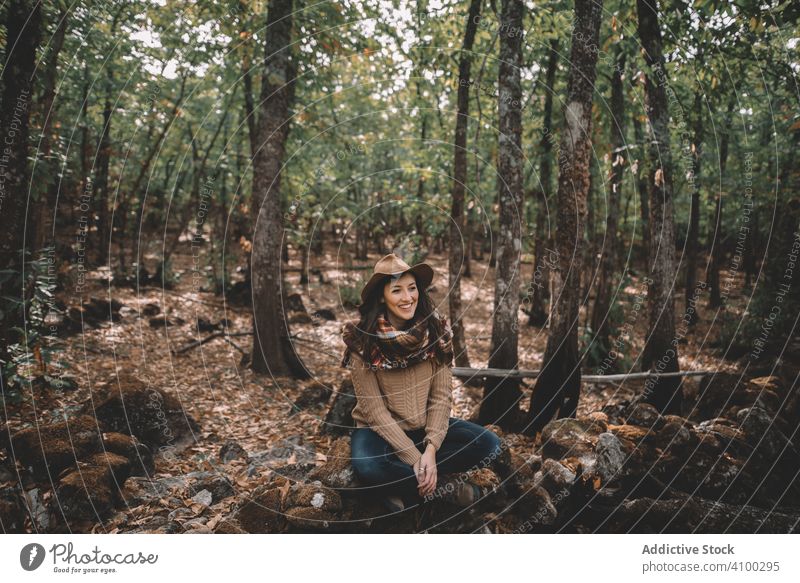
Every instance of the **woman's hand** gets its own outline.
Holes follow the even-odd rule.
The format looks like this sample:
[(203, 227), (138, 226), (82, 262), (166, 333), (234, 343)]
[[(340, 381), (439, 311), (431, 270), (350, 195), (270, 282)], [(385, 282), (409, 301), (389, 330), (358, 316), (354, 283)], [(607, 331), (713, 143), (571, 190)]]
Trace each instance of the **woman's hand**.
[(418, 491), (421, 496), (425, 496), (433, 493), (435, 489), (437, 482), (436, 451), (433, 445), (428, 445), (425, 451), (418, 462), (414, 464), (414, 470), (418, 480)]

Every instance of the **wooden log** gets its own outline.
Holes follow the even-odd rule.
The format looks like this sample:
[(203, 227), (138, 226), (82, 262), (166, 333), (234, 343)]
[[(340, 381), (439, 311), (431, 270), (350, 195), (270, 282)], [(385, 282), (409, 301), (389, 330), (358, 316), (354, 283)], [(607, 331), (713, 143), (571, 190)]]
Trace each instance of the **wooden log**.
[[(645, 379), (653, 377), (678, 377), (701, 376), (712, 374), (716, 371), (683, 371), (667, 373), (656, 373), (649, 371), (645, 372), (605, 375), (581, 375), (582, 382), (599, 384), (612, 383), (626, 380)], [(526, 369), (508, 369), (452, 367), (452, 373), (454, 377), (466, 379), (497, 377), (520, 378), (535, 378), (540, 374), (540, 370)]]

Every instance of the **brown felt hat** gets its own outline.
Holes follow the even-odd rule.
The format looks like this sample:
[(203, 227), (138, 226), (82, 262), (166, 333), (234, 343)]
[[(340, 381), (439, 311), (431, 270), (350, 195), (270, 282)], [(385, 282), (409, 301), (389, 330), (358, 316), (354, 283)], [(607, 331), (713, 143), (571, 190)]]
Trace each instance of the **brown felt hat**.
[(430, 285), (434, 277), (435, 273), (432, 267), (426, 263), (420, 263), (410, 267), (403, 259), (393, 253), (385, 256), (376, 263), (372, 275), (361, 291), (360, 297), (363, 303), (371, 292), (374, 286), (380, 283), (388, 275), (401, 275), (406, 272), (410, 272), (414, 274), (417, 280), (418, 286), (424, 290)]

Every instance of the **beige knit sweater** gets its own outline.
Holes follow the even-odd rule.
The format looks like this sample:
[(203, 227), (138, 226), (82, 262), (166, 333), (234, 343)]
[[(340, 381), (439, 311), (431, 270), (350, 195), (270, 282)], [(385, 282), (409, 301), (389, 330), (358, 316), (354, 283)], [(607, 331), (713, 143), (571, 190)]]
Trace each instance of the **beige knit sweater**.
[(412, 466), (422, 455), (404, 431), (423, 428), (438, 452), (447, 432), (452, 405), (452, 372), (449, 366), (439, 364), (435, 359), (424, 360), (406, 368), (387, 370), (370, 368), (357, 354), (353, 353), (351, 372), (357, 402), (352, 414), (357, 427), (370, 427), (390, 444), (399, 458)]

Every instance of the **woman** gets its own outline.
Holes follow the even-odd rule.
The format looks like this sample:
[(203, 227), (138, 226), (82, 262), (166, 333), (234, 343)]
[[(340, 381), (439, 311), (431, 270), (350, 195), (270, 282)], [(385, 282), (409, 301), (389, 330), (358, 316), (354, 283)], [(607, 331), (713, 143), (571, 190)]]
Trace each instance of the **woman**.
[[(498, 458), (502, 450), (496, 434), (478, 425), (450, 416), (452, 401), (452, 361), (451, 330), (445, 318), (440, 316), (426, 290), (434, 278), (434, 271), (427, 263), (421, 263), (411, 267), (395, 254), (389, 254), (376, 263), (373, 274), (361, 292), (360, 319), (345, 323), (341, 331), (346, 348), (341, 365), (350, 368), (357, 402), (352, 414), (356, 425), (351, 438), (352, 466), (361, 483), (377, 488), (382, 494), (385, 506), (392, 511), (403, 510), (408, 503), (421, 501), (421, 497), (436, 496), (437, 477), (441, 474), (460, 472), (480, 467)], [(444, 493), (443, 497), (462, 506), (470, 506), (480, 495), (477, 487), (460, 479), (457, 487)]]

